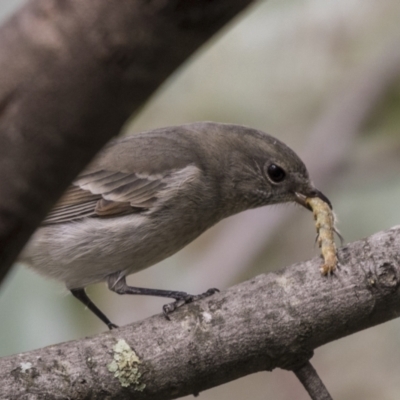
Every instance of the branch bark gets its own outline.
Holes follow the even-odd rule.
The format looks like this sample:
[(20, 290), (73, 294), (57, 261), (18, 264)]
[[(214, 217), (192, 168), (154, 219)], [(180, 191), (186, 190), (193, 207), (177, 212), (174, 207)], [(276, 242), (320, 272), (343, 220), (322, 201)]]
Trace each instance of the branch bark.
[(316, 371), (308, 360), (304, 365), (298, 368), (293, 371), (299, 380), (303, 385), (309, 394), (312, 400), (332, 400), (332, 398), (328, 392), (322, 381), (318, 375)]
[(0, 29), (0, 254), (0, 281), (30, 235), (69, 183), (110, 137), (116, 135), (125, 121), (133, 111), (138, 109), (162, 82), (207, 39), (247, 5), (252, 0), (191, 0), (148, 1), (132, 0), (121, 0), (117, 3), (104, 0), (31, 0)]
[[(129, 399), (173, 399), (192, 393), (196, 393), (258, 371), (271, 370), (278, 367), (298, 371), (312, 355), (315, 348), (358, 331), (400, 316), (400, 226), (346, 246), (339, 250), (340, 269), (333, 277), (322, 277), (319, 272), (320, 258), (293, 265), (278, 272), (256, 277), (204, 300), (179, 309), (168, 321), (161, 315), (100, 335), (0, 359), (0, 384), (3, 399), (58, 399), (62, 398), (85, 399)], [(140, 364), (133, 362), (134, 356), (119, 352), (124, 344), (123, 340), (130, 346), (140, 360)], [(120, 378), (124, 384), (128, 378), (135, 382), (124, 388), (114, 373), (121, 372)], [(111, 365), (114, 356), (126, 360)]]

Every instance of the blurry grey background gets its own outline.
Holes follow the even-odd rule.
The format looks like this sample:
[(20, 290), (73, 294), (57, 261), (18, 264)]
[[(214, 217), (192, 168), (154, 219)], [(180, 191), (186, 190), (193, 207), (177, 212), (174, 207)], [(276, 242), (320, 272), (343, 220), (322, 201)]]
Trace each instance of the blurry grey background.
[[(353, 241), (400, 223), (400, 2), (396, 0), (270, 0), (257, 3), (232, 23), (175, 73), (125, 128), (128, 134), (168, 125), (203, 120), (237, 123), (265, 130), (287, 143), (304, 159), (317, 186), (330, 198), (339, 217), (339, 227), (346, 241)], [(253, 276), (313, 257), (319, 252), (314, 244), (315, 230), (311, 213), (291, 205), (285, 205), (249, 211), (228, 219), (216, 226), (175, 256), (147, 270), (130, 277), (128, 281), (135, 286), (181, 290), (196, 293), (212, 287), (225, 288)], [(107, 329), (58, 283), (47, 281), (17, 264), (0, 291), (0, 355), (8, 355), (101, 332)], [(335, 399), (400, 399), (400, 320), (395, 320), (317, 349), (312, 361)], [(278, 370), (250, 376), (200, 394), (202, 400), (277, 399), (309, 399), (292, 373)], [(159, 313), (166, 299), (120, 296), (109, 292), (103, 283), (89, 288), (89, 295), (116, 324), (122, 325)], [(1, 0), (0, 17), (5, 18), (24, 1)]]

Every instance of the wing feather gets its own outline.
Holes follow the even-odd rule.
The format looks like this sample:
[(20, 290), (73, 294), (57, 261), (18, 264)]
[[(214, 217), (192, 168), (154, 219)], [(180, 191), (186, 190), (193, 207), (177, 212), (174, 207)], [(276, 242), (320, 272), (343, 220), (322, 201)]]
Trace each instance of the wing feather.
[[(153, 132), (113, 141), (107, 146), (103, 150), (81, 175), (71, 185), (48, 215), (43, 225), (66, 223), (80, 220), (84, 218), (106, 218), (129, 214), (140, 213), (159, 206), (170, 199), (186, 188), (201, 171), (197, 165), (197, 153), (190, 150), (193, 137), (186, 138), (182, 133), (188, 128), (183, 128), (172, 131), (167, 138), (164, 128)], [(188, 132), (193, 132), (190, 126)]]
[(75, 221), (87, 217), (92, 217), (103, 218), (142, 212), (152, 207), (158, 199), (160, 193), (168, 184), (168, 175), (165, 179), (159, 175), (150, 175), (146, 177), (143, 173), (139, 176), (135, 173), (125, 173), (100, 170), (81, 175), (66, 192), (48, 215), (42, 225), (50, 225)]
[(98, 200), (94, 200), (89, 202), (79, 204), (75, 206), (65, 206), (57, 207), (53, 208), (46, 218), (42, 225), (49, 225), (68, 222), (86, 217), (92, 217), (96, 216), (95, 209)]

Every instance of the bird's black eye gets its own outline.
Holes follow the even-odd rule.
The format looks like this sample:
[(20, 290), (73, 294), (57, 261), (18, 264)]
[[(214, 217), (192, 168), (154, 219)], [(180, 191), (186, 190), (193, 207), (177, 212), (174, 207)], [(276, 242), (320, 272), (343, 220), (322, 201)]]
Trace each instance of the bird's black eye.
[(273, 182), (277, 183), (281, 182), (285, 179), (286, 175), (285, 171), (279, 166), (275, 164), (270, 164), (267, 168), (267, 172), (268, 176)]

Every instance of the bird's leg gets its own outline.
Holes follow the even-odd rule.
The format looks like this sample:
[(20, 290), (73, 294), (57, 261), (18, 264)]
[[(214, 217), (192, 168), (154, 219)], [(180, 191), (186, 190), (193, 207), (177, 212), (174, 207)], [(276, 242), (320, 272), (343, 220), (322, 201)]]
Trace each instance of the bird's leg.
[(145, 295), (170, 298), (177, 300), (175, 302), (167, 304), (163, 306), (163, 312), (166, 318), (169, 319), (169, 314), (185, 304), (186, 304), (208, 297), (220, 290), (214, 288), (208, 290), (204, 293), (197, 295), (191, 295), (185, 292), (142, 288), (128, 286), (126, 282), (126, 278), (121, 276), (119, 272), (109, 275), (108, 284), (109, 289), (119, 294), (124, 294)]
[(110, 330), (114, 328), (118, 328), (118, 326), (112, 323), (100, 310), (90, 299), (87, 295), (85, 291), (86, 290), (82, 288), (80, 289), (70, 289), (70, 291), (74, 297), (75, 297), (83, 303), (90, 310), (102, 321), (107, 325)]

